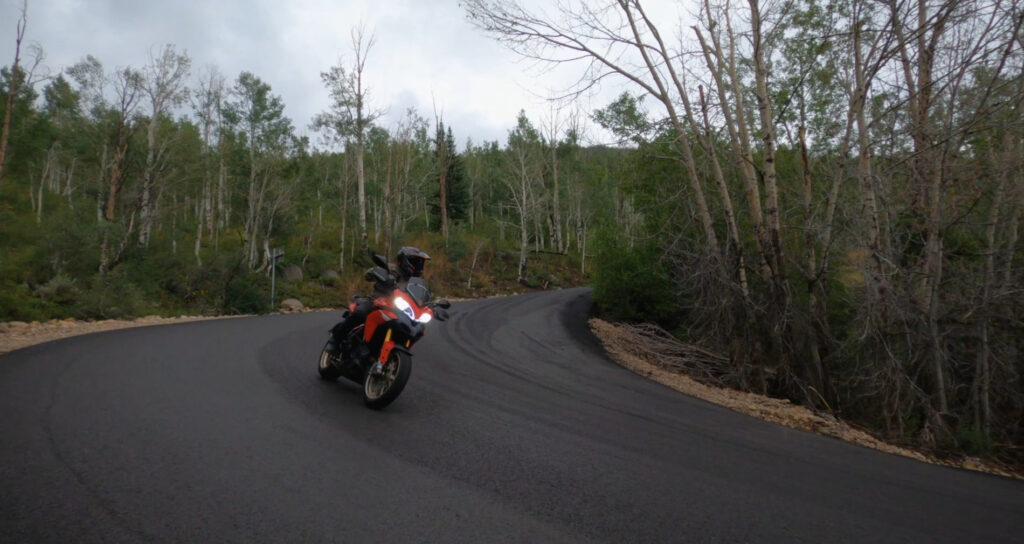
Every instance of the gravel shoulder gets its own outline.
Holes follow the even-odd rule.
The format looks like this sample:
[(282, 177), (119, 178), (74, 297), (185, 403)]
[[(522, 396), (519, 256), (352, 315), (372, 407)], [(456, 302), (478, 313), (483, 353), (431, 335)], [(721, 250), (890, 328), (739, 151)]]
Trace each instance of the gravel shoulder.
[(129, 328), (219, 319), (228, 319), (243, 316), (188, 316), (170, 317), (149, 316), (131, 320), (122, 320), (116, 319), (93, 321), (80, 321), (75, 319), (53, 320), (45, 322), (0, 322), (0, 355), (34, 345), (75, 336), (105, 331)]
[(650, 352), (643, 349), (643, 341), (634, 335), (629, 327), (617, 325), (592, 317), (589, 321), (590, 328), (600, 340), (611, 359), (631, 371), (683, 393), (741, 413), (789, 427), (808, 431), (840, 439), (846, 442), (929, 463), (955, 467), (1020, 479), (1024, 479), (1024, 475), (977, 458), (967, 457), (955, 460), (941, 459), (923, 452), (912, 450), (888, 443), (863, 430), (854, 427), (828, 414), (816, 413), (802, 406), (795, 405), (785, 399), (771, 398), (735, 390), (710, 386), (699, 382), (677, 370), (653, 363)]

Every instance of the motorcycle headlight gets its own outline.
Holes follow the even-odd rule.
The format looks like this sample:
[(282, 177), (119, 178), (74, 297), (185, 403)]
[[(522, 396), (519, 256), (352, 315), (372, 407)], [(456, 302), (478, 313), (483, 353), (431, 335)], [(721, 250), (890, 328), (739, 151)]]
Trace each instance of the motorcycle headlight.
[(406, 314), (409, 318), (414, 319), (414, 311), (411, 306), (404, 298), (400, 297), (394, 297), (393, 302), (394, 306), (400, 311)]
[(431, 321), (432, 317), (429, 313), (423, 313), (418, 319), (419, 322), (423, 324), (427, 324)]
[(400, 297), (396, 297), (393, 299), (393, 303), (396, 308), (404, 312), (410, 309), (410, 305), (404, 298)]

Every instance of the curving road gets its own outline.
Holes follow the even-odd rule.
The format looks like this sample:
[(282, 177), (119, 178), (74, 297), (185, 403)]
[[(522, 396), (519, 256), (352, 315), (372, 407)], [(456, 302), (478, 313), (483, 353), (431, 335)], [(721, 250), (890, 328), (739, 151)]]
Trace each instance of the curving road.
[(637, 376), (608, 361), (584, 325), (590, 292), (577, 289), (457, 303), (451, 321), (433, 324), (416, 351), (412, 380), (398, 401), (382, 413), (365, 409), (355, 384), (320, 382), (315, 369), (317, 354), (337, 313), (316, 313), (201, 322), (100, 333), (33, 347), (0, 356), (0, 542), (371, 542), (1018, 542), (1024, 532), (1024, 482), (923, 464), (766, 423), (688, 397)]

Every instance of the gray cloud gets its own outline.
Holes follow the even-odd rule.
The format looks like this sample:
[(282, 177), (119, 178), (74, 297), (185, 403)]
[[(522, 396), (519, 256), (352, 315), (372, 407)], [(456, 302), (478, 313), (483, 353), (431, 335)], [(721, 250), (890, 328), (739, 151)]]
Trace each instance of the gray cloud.
[[(328, 107), (328, 97), (319, 75), (341, 59), (351, 60), (350, 29), (362, 21), (376, 38), (366, 69), (373, 104), (390, 112), (380, 123), (392, 127), (411, 106), (431, 120), (435, 103), (460, 141), (504, 140), (520, 109), (525, 108), (532, 118), (542, 116), (550, 107), (524, 87), (539, 93), (565, 85), (565, 74), (549, 74), (546, 80), (534, 78), (515, 56), (470, 26), (456, 0), (421, 1), (415, 0), (372, 1), (368, 0), (235, 0), (166, 2), (157, 0), (29, 0), (27, 40), (40, 44), (46, 53), (46, 64), (54, 74), (92, 53), (108, 70), (124, 66), (143, 67), (151, 49), (171, 42), (192, 57), (195, 76), (205, 66), (214, 65), (232, 82), (241, 71), (250, 71), (268, 83), (285, 102), (287, 114), (300, 132), (307, 133), (311, 117)], [(20, 10), (21, 0), (0, 0), (0, 65), (9, 65), (13, 59), (15, 23)]]

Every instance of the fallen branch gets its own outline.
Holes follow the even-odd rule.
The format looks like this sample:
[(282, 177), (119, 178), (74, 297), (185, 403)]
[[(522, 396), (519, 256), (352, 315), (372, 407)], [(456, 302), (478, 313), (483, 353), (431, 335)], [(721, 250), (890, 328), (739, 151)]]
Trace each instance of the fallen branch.
[(729, 358), (697, 345), (682, 342), (663, 329), (653, 324), (630, 325), (618, 323), (604, 333), (614, 336), (620, 346), (630, 354), (661, 368), (677, 370), (685, 370), (688, 375), (701, 382), (718, 386), (724, 386), (722, 377), (730, 372), (731, 368)]

